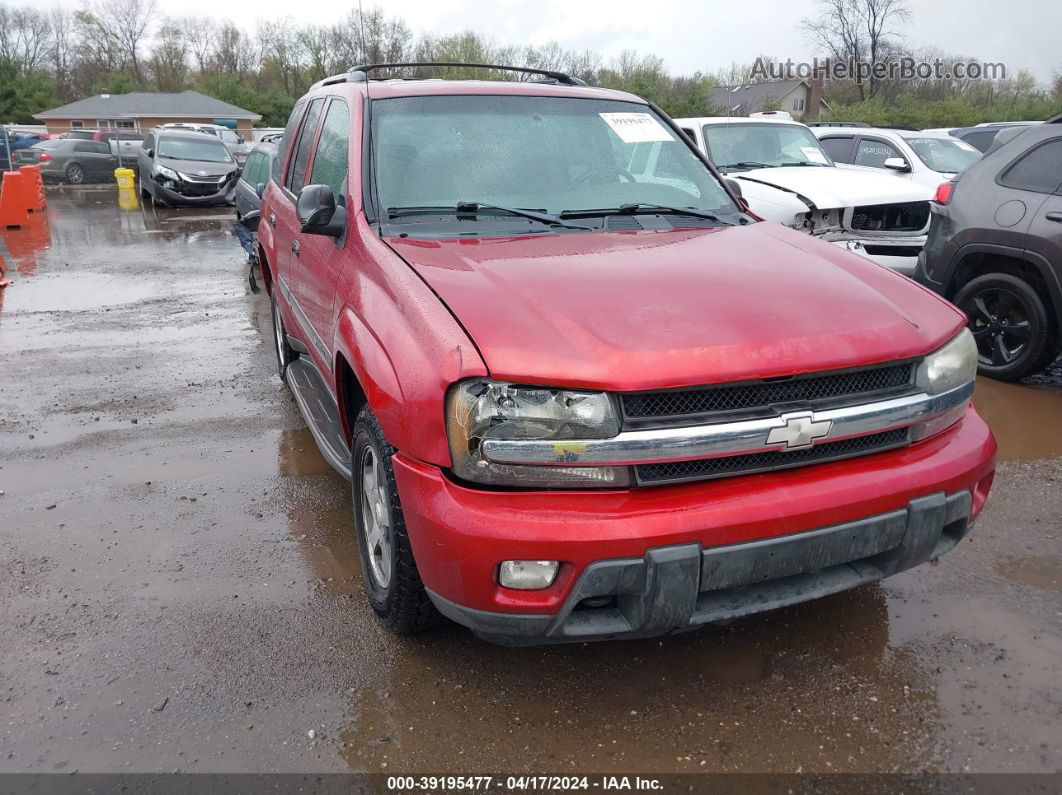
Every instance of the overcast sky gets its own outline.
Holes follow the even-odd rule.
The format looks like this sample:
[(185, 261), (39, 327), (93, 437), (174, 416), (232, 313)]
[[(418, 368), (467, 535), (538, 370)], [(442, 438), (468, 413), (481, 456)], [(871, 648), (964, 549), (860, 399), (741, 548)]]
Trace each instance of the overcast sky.
[[(735, 61), (745, 64), (764, 52), (782, 59), (806, 60), (813, 54), (798, 26), (801, 18), (815, 12), (816, 0), (540, 0), (392, 0), (386, 3), (363, 0), (366, 9), (379, 4), (387, 14), (403, 17), (417, 32), (449, 33), (470, 29), (489, 35), (499, 43), (543, 43), (554, 40), (569, 48), (593, 48), (611, 57), (627, 48), (659, 54), (674, 73), (712, 72)], [(1028, 67), (1042, 83), (1048, 81), (1055, 70), (1062, 69), (1062, 1), (1047, 0), (907, 0), (913, 16), (904, 31), (907, 45), (914, 48), (929, 46), (991, 62), (1004, 62), (1010, 76)], [(300, 4), (285, 0), (158, 0), (160, 10), (167, 15), (197, 14), (231, 18), (252, 28), (254, 19), (288, 15)], [(324, 22), (344, 15), (358, 0), (314, 0), (295, 16), (302, 21)]]

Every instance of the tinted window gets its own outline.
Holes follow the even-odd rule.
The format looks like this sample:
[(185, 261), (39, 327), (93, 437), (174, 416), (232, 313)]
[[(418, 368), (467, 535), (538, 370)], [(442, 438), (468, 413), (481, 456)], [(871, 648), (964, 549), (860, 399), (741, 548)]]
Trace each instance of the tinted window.
[(857, 148), (854, 163), (858, 165), (879, 168), (884, 168), (884, 161), (890, 158), (903, 158), (896, 148), (884, 140), (871, 138), (862, 138)]
[[(280, 162), (284, 162), (291, 146), (294, 134), (305, 107), (304, 103), (297, 103), (294, 108), (290, 116), (279, 144), (279, 153), (278, 157)], [(279, 183), (279, 170), (273, 174)]]
[(109, 148), (106, 143), (90, 141), (83, 141), (75, 144), (74, 151), (80, 153), (109, 153)]
[(1009, 187), (1044, 193), (1057, 192), (1062, 184), (1062, 138), (1047, 141), (1027, 152), (1002, 175), (1001, 183)]
[(142, 147), (146, 149), (149, 148), (153, 148), (154, 144), (154, 133), (148, 133), (144, 138), (142, 143)]
[(322, 127), (316, 152), (313, 161), (311, 184), (325, 184), (330, 187), (337, 202), (344, 193), (348, 164), (349, 112), (347, 104), (337, 99), (331, 102)]
[(297, 194), (305, 184), (306, 170), (310, 149), (319, 118), (323, 107), (323, 98), (311, 101), (300, 129), (298, 140), (294, 147), (291, 162), (288, 168), (287, 186), (290, 191)]
[(853, 137), (831, 137), (829, 138), (820, 139), (820, 143), (830, 156), (836, 161), (847, 163), (851, 163), (851, 148)]
[(962, 139), (982, 152), (985, 152), (991, 146), (996, 134), (997, 130), (988, 130), (984, 131), (979, 131), (970, 133), (962, 137)]

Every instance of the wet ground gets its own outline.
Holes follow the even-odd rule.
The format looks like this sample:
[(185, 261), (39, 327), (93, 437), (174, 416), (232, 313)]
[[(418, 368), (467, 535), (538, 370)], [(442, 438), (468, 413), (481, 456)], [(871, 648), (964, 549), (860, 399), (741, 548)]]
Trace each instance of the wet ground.
[(274, 368), (267, 300), (251, 293), (228, 211), (120, 211), (113, 190), (52, 195), (48, 227), (0, 233), (0, 251), (13, 283), (0, 297), (0, 771), (588, 771), (1059, 771), (1062, 710), (1062, 370), (1031, 386), (981, 382), (975, 399), (999, 437), (1001, 464), (989, 506), (969, 539), (939, 562), (845, 594), (676, 639), (523, 650), (490, 647), (456, 627), (414, 639), (395, 639), (379, 629), (361, 594), (346, 484), (325, 465)]

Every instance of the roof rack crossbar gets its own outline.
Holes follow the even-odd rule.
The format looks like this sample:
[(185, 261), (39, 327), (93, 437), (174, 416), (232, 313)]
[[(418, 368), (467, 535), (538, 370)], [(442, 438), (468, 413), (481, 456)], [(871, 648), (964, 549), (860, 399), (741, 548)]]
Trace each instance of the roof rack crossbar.
[(587, 82), (560, 71), (527, 67), (474, 63), (428, 62), (406, 62), (404, 63), (384, 63), (359, 65), (352, 68), (346, 73), (328, 77), (314, 84), (313, 88), (347, 82), (366, 82), (369, 78), (369, 73), (379, 70), (401, 68), (436, 67), (478, 68), (542, 75), (564, 85), (585, 86)]

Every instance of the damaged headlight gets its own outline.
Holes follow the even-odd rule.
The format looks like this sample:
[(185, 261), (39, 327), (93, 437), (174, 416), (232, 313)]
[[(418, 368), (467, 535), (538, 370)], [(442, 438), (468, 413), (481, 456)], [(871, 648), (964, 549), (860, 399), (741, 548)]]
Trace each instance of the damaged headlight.
[(167, 179), (175, 182), (179, 181), (179, 175), (175, 171), (155, 163), (152, 172), (156, 179)]
[(916, 381), (928, 394), (939, 394), (973, 381), (976, 374), (978, 363), (978, 353), (975, 341), (969, 329), (965, 328), (948, 343), (933, 353), (925, 357), (918, 369)]
[(447, 424), (453, 471), (460, 478), (478, 483), (494, 485), (551, 488), (617, 487), (630, 485), (630, 472), (626, 467), (578, 467), (510, 465), (491, 462), (482, 456), (481, 446), (484, 439), (526, 440), (559, 440), (609, 438), (618, 434), (620, 429), (619, 415), (614, 400), (604, 393), (522, 386), (509, 383), (476, 379), (457, 384), (450, 391), (447, 406)]

